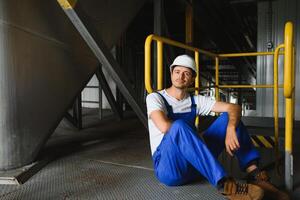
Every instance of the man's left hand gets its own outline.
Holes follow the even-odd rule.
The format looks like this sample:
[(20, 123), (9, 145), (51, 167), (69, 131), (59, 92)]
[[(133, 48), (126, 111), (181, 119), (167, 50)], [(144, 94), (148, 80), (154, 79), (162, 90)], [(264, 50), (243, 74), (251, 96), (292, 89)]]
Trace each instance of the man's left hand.
[(236, 128), (233, 126), (228, 126), (227, 128), (225, 141), (225, 145), (227, 153), (231, 156), (233, 156), (234, 152), (240, 148), (240, 147), (236, 132)]

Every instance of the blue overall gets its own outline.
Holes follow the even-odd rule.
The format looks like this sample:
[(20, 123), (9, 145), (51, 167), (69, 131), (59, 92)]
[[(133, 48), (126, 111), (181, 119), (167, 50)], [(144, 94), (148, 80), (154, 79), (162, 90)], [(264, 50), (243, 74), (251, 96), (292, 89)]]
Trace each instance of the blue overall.
[[(204, 133), (203, 136), (205, 142), (198, 136), (194, 124), (197, 113), (196, 112), (196, 105), (193, 97), (191, 94), (191, 112), (181, 113), (173, 113), (172, 108), (161, 94), (159, 94), (163, 99), (168, 112), (168, 118), (172, 120), (173, 122), (170, 128), (163, 138), (153, 155), (154, 167), (155, 174), (159, 181), (170, 186), (175, 186), (187, 183), (195, 179), (201, 175), (205, 177), (212, 185), (217, 186), (218, 181), (227, 175), (227, 174), (217, 159), (219, 155), (225, 147), (225, 139), (228, 120), (228, 114), (226, 113), (221, 114), (209, 127)], [(235, 153), (240, 165), (241, 169), (244, 170), (250, 162), (259, 159), (259, 154), (254, 148), (246, 128), (241, 121), (237, 128), (237, 136), (240, 144), (240, 148)]]

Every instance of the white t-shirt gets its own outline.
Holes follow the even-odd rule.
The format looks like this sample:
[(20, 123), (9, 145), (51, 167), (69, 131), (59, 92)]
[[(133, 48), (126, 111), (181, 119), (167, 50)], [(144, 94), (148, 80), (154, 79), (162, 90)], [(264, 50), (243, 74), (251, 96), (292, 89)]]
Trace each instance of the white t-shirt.
[[(164, 135), (155, 125), (151, 119), (150, 115), (152, 111), (159, 110), (163, 111), (167, 115), (167, 110), (165, 104), (162, 98), (158, 93), (152, 93), (147, 96), (146, 100), (147, 108), (148, 124), (150, 140), (151, 151), (153, 155), (160, 143)], [(171, 107), (172, 105), (173, 113), (182, 113), (191, 112), (191, 99), (188, 93), (185, 98), (181, 100), (178, 100), (167, 93), (165, 89), (158, 92), (166, 99), (166, 100)], [(195, 103), (197, 107), (196, 112), (197, 115), (208, 115), (216, 101), (210, 97), (206, 97), (201, 95), (196, 95), (198, 96), (193, 96)]]

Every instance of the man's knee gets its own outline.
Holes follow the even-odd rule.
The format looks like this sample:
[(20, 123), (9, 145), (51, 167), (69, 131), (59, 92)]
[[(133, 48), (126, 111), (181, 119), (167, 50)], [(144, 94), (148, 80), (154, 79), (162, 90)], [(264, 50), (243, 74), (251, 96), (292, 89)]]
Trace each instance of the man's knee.
[(176, 120), (175, 120), (172, 124), (168, 132), (169, 135), (177, 135), (182, 133), (186, 134), (194, 131), (192, 127), (192, 125), (190, 125), (187, 121), (180, 119)]
[(175, 120), (172, 124), (171, 128), (169, 129), (173, 130), (176, 130), (181, 129), (190, 128), (190, 124), (184, 120), (182, 119), (177, 119), (179, 120)]
[(184, 120), (182, 119), (179, 119), (175, 120), (172, 124), (172, 126), (182, 126), (180, 127), (185, 126), (187, 125), (187, 122)]
[(181, 120), (181, 119), (173, 122), (172, 125), (169, 130), (165, 136), (165, 137), (171, 139), (175, 144), (179, 144), (178, 142), (183, 140), (186, 142), (191, 140), (186, 139), (192, 137), (197, 134), (196, 130), (193, 127), (193, 125), (191, 125), (187, 122), (185, 120)]
[[(219, 125), (221, 125), (221, 124), (225, 126), (223, 127), (227, 128), (228, 123), (229, 119), (229, 116), (227, 112), (225, 112), (221, 114), (218, 118)], [(244, 128), (244, 125), (242, 121), (240, 120), (237, 126), (237, 130), (238, 129)]]

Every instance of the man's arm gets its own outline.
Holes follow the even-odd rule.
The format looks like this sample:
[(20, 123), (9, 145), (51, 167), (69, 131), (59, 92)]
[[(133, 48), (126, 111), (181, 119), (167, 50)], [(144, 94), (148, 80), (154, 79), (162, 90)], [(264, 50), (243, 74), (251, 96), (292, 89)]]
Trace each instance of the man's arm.
[(166, 115), (164, 111), (165, 110), (164, 105), (165, 107), (163, 99), (156, 93), (152, 93), (147, 96), (146, 101), (148, 116), (153, 122), (154, 124), (161, 132), (166, 133), (169, 129), (171, 125), (172, 122), (171, 121)]
[(240, 147), (239, 144), (236, 133), (236, 127), (237, 127), (241, 117), (241, 108), (239, 105), (235, 104), (228, 103), (222, 102), (216, 102), (212, 108), (213, 109), (210, 111), (216, 112), (227, 112), (228, 114), (229, 119), (227, 127), (225, 142), (226, 150), (231, 156), (233, 156), (233, 152), (237, 150)]
[(163, 112), (160, 110), (156, 110), (151, 112), (150, 117), (156, 126), (161, 132), (166, 133), (169, 129), (171, 127), (172, 121), (169, 119), (167, 117), (164, 112)]
[(239, 105), (230, 103), (223, 102), (217, 101), (214, 105), (211, 110), (212, 112), (216, 112), (220, 113), (223, 112), (227, 112), (229, 116), (229, 119), (228, 126), (234, 127), (236, 128), (240, 120), (241, 116), (241, 107)]

